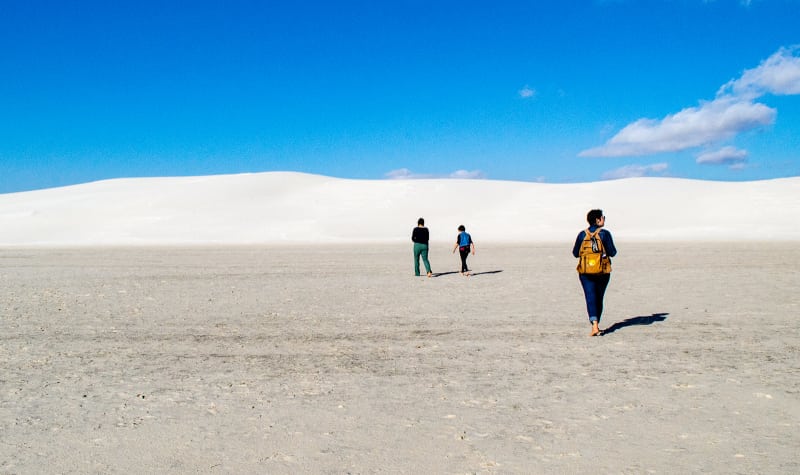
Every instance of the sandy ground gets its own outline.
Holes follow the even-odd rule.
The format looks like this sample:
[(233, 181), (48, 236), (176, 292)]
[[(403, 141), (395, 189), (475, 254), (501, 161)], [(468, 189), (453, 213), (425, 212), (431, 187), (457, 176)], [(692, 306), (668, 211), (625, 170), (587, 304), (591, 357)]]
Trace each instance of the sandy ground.
[(470, 263), (476, 275), (466, 278), (454, 272), (460, 264), (447, 245), (434, 245), (430, 254), (436, 278), (414, 278), (409, 246), (353, 246), (62, 250), (0, 249), (0, 473), (800, 473), (800, 337), (798, 330), (798, 244), (627, 244), (620, 240), (602, 326), (613, 331), (591, 339), (570, 245), (494, 246), (482, 243)]

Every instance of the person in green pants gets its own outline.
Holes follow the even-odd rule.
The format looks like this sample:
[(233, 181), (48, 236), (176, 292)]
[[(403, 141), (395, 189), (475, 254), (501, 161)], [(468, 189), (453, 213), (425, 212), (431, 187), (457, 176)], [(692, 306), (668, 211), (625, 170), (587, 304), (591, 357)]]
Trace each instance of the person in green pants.
[(414, 243), (414, 268), (416, 276), (420, 276), (419, 258), (421, 257), (427, 273), (428, 278), (432, 276), (431, 266), (428, 259), (429, 241), (429, 231), (424, 225), (424, 219), (419, 217), (417, 226), (412, 230), (412, 240)]

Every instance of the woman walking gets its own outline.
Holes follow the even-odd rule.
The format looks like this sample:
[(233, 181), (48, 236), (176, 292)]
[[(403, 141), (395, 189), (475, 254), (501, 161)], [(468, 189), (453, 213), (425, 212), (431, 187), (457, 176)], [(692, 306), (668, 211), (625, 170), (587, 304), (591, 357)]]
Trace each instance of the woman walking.
[(605, 219), (602, 210), (594, 209), (587, 213), (587, 220), (589, 227), (578, 234), (573, 249), (573, 256), (579, 259), (578, 270), (580, 282), (584, 293), (589, 321), (592, 327), (590, 336), (598, 336), (602, 334), (599, 325), (603, 310), (603, 301), (605, 292), (610, 280), (611, 266), (610, 258), (615, 256), (617, 252), (610, 232), (604, 229)]
[(428, 259), (429, 243), (429, 231), (424, 225), (424, 219), (419, 217), (417, 226), (412, 230), (412, 241), (414, 244), (413, 250), (414, 254), (414, 264), (415, 276), (420, 276), (420, 268), (419, 261), (421, 257), (427, 273), (428, 278), (432, 276), (431, 267)]

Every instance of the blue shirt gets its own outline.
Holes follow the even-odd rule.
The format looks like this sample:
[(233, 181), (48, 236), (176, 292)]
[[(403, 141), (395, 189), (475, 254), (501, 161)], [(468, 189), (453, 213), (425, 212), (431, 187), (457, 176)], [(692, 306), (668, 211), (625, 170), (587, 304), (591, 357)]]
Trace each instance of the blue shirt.
[[(610, 232), (602, 228), (598, 235), (600, 237), (606, 256), (613, 257), (618, 253), (614, 245), (612, 237)], [(585, 229), (578, 234), (573, 250), (573, 256), (578, 258), (581, 245), (586, 236)], [(595, 224), (589, 227), (590, 233), (594, 233), (598, 228)]]

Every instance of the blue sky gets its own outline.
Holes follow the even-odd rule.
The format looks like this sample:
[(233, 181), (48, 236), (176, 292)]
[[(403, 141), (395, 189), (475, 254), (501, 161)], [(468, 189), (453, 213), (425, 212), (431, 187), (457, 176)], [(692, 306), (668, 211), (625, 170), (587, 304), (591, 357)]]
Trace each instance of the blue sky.
[(0, 3), (0, 194), (121, 177), (176, 176), (288, 170), (362, 179), (407, 179), (423, 177), (464, 177), (560, 183), (593, 181), (631, 176), (663, 176), (740, 181), (800, 175), (800, 0), (502, 1), (227, 1), (223, 2), (139, 0), (135, 2), (6, 0)]

